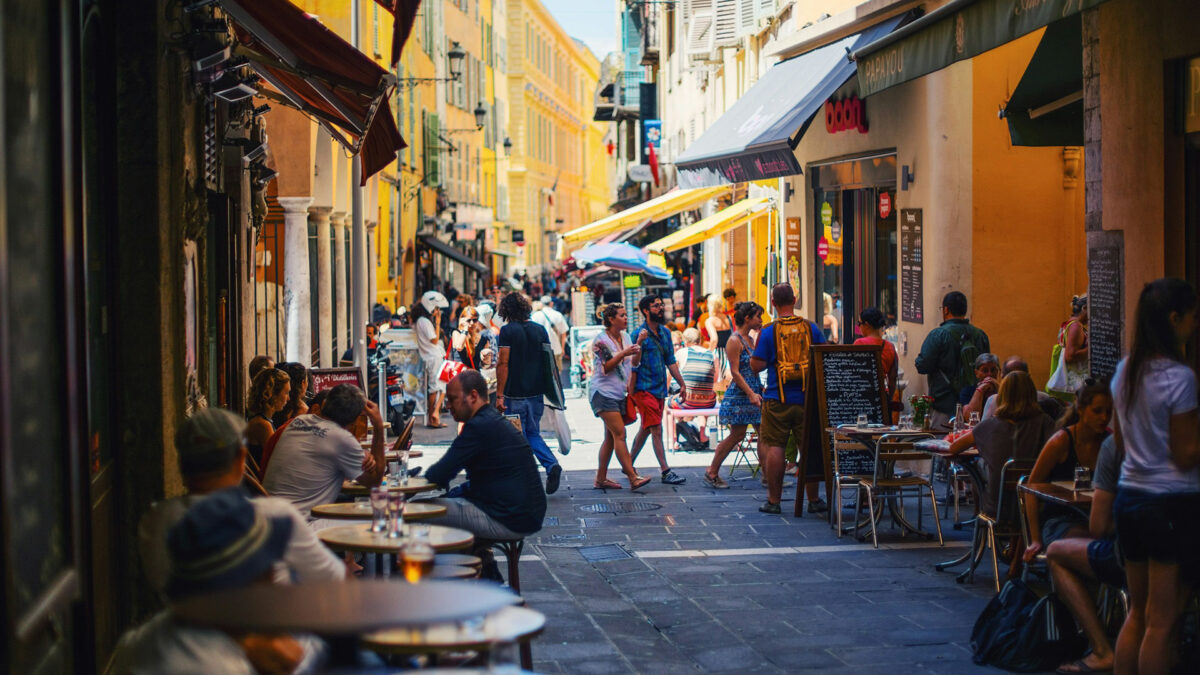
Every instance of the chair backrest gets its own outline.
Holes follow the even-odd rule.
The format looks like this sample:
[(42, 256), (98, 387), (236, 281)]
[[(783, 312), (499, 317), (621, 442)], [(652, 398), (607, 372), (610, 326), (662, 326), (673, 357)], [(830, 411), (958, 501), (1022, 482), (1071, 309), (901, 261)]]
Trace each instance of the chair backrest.
[(996, 510), (996, 522), (1007, 527), (1011, 527), (1021, 520), (1020, 527), (1025, 528), (1024, 520), (1018, 506), (1020, 499), (1018, 493), (1018, 485), (1025, 480), (1033, 470), (1036, 460), (1027, 460), (1009, 459), (1002, 467), (999, 478), (994, 485), (997, 491)]
[(869, 448), (860, 442), (849, 440), (839, 440), (836, 432), (830, 432), (831, 438), (831, 450), (834, 475), (839, 478), (866, 478), (871, 474), (862, 471), (863, 463), (855, 462), (850, 458), (855, 456), (866, 459), (866, 454), (872, 452)]
[(877, 480), (880, 476), (881, 467), (885, 464), (889, 464), (899, 461), (932, 461), (932, 456), (928, 453), (915, 450), (915, 442), (936, 438), (931, 434), (885, 434), (877, 440), (875, 451), (874, 475)]

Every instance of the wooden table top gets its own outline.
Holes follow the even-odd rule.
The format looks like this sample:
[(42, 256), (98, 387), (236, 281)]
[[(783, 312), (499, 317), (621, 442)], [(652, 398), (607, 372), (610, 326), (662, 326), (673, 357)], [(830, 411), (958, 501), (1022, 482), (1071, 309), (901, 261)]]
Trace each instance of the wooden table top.
[(1025, 483), (1020, 486), (1020, 490), (1034, 495), (1039, 499), (1052, 503), (1079, 508), (1090, 509), (1094, 494), (1094, 489), (1074, 491), (1072, 481), (1059, 481), (1060, 482)]
[(461, 579), (474, 578), (478, 575), (478, 571), (469, 567), (457, 565), (435, 565), (428, 578), (435, 579), (447, 579), (456, 578)]
[[(391, 491), (397, 490), (406, 494), (412, 494), (439, 489), (437, 485), (429, 483), (425, 477), (413, 477), (408, 479), (408, 484), (403, 486), (389, 478), (387, 488)], [(342, 486), (342, 494), (353, 496), (369, 496), (371, 489), (353, 481), (345, 481)]]
[[(314, 517), (337, 520), (369, 521), (373, 519), (373, 511), (370, 504), (362, 504), (347, 502), (337, 503), (314, 506), (311, 512)], [(403, 516), (405, 520), (421, 520), (433, 518), (443, 515), (447, 512), (447, 507), (427, 502), (407, 502), (404, 507)]]
[(349, 581), (329, 581), (289, 585), (255, 584), (243, 588), (207, 593), (183, 600), (173, 606), (174, 617), (185, 623), (233, 631), (297, 633), (308, 632), (326, 636), (357, 635), (386, 628), (438, 624), (488, 614), (521, 601), (520, 597), (498, 586), (463, 580), (433, 580), (411, 585), (398, 580), (360, 579)]
[(538, 635), (544, 630), (546, 620), (543, 614), (535, 610), (522, 607), (505, 607), (484, 617), (482, 627), (465, 627), (461, 621), (420, 627), (391, 629), (369, 634), (363, 637), (362, 645), (371, 650), (389, 653), (426, 653), (431, 652), (487, 649), (498, 643), (510, 643), (529, 640)]
[[(319, 539), (333, 549), (372, 553), (398, 553), (409, 537), (390, 538), (384, 533), (370, 532), (370, 527), (364, 524), (356, 524), (321, 529), (316, 531)], [(438, 552), (461, 550), (470, 547), (474, 541), (473, 533), (465, 530), (437, 525), (421, 525), (429, 528), (429, 544)]]

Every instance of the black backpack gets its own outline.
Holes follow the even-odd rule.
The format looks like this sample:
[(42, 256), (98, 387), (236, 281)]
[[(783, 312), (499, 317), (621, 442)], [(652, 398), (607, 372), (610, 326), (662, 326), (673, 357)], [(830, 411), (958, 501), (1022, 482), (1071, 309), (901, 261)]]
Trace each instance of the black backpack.
[(999, 594), (992, 599), (976, 621), (971, 637), (974, 662), (981, 665), (990, 665), (1016, 672), (1036, 672), (1051, 669), (1082, 654), (1086, 645), (1066, 607), (1052, 594), (1040, 597), (1021, 581), (1013, 579), (1007, 582)]
[(987, 351), (982, 347), (981, 330), (969, 324), (948, 326), (946, 329), (953, 339), (954, 347), (958, 348), (955, 354), (952, 350), (953, 369), (947, 373), (943, 370), (943, 375), (947, 379), (956, 395), (968, 386), (972, 387), (977, 384), (975, 374), (975, 361), (979, 355)]
[(708, 443), (701, 441), (699, 429), (691, 423), (684, 421), (679, 421), (676, 425), (676, 435), (680, 451), (687, 452), (695, 452), (709, 449)]

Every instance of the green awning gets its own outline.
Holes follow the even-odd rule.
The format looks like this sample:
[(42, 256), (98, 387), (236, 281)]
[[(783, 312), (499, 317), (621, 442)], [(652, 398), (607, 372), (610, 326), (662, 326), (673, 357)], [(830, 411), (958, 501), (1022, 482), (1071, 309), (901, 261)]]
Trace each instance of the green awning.
[(853, 52), (852, 58), (858, 63), (859, 96), (865, 97), (891, 87), (917, 78), (997, 47), (1051, 23), (1099, 5), (1105, 0), (952, 0), (946, 4), (904, 27)]
[(1080, 16), (1075, 15), (1051, 24), (1047, 27), (1033, 56), (1002, 114), (1008, 123), (1012, 146), (1055, 146), (1084, 145), (1082, 86), (1082, 33)]

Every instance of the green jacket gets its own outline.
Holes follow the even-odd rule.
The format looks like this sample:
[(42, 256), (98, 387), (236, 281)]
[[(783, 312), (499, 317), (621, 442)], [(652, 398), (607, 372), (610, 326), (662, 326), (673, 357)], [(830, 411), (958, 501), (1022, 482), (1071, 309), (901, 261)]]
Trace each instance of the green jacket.
[(968, 320), (954, 318), (944, 322), (927, 336), (915, 361), (916, 372), (929, 376), (929, 394), (934, 397), (933, 409), (948, 415), (953, 415), (961, 392), (955, 391), (951, 383), (960, 365), (960, 351), (959, 336), (964, 329), (970, 331), (980, 354), (990, 352), (990, 343), (985, 332), (970, 324)]

